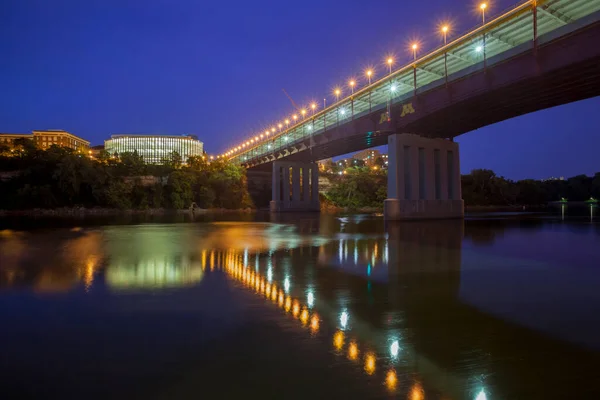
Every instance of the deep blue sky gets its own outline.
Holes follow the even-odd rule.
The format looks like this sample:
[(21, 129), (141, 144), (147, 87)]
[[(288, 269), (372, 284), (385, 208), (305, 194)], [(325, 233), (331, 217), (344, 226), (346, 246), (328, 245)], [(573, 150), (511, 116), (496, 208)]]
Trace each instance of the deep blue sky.
[[(412, 38), (421, 38), (424, 48), (436, 46), (440, 39), (435, 33), (438, 21), (451, 18), (458, 33), (479, 23), (474, 0), (366, 1), (305, 0), (301, 1), (109, 0), (3, 0), (0, 6), (0, 132), (29, 132), (34, 129), (65, 129), (99, 144), (112, 133), (198, 134), (209, 153), (217, 154), (250, 134), (254, 134), (294, 111), (281, 89), (285, 88), (297, 102), (306, 104), (313, 99), (320, 103), (333, 87), (361, 74), (366, 66), (373, 65), (382, 73), (384, 56), (392, 51), (402, 61), (410, 58), (408, 44)], [(564, 176), (600, 171), (596, 156), (600, 143), (600, 99), (596, 98), (500, 123), (460, 137), (462, 171), (466, 172), (474, 168), (490, 168), (509, 178)], [(497, 13), (513, 4), (516, 0), (496, 0), (491, 11)]]

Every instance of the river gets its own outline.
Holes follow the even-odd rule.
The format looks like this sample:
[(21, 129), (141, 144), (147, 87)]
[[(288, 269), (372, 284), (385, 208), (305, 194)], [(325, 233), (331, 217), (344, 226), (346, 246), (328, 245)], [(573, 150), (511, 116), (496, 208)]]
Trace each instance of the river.
[(0, 220), (0, 398), (195, 399), (261, 398), (266, 399), (344, 398), (461, 399), (537, 399), (600, 398), (600, 224), (594, 212), (572, 215), (563, 213), (471, 215), (463, 221), (386, 223), (378, 215), (235, 215), (163, 218)]

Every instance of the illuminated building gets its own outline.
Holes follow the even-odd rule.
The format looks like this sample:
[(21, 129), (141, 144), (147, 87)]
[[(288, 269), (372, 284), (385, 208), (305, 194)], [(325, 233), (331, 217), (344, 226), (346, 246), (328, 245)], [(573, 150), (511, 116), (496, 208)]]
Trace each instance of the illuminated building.
[(353, 155), (352, 158), (357, 160), (361, 160), (366, 164), (364, 165), (370, 166), (375, 165), (375, 162), (377, 158), (381, 156), (381, 153), (377, 150), (370, 149), (366, 149), (366, 150), (361, 151)]
[(111, 155), (127, 152), (137, 152), (147, 164), (161, 164), (174, 152), (178, 153), (181, 157), (181, 161), (185, 163), (190, 156), (203, 156), (203, 144), (197, 137), (192, 135), (182, 136), (144, 135), (135, 135), (122, 134), (118, 135), (112, 135), (111, 138), (105, 141), (105, 150)]
[(30, 134), (0, 134), (0, 144), (5, 144), (12, 148), (14, 147), (14, 141), (18, 139), (29, 139), (34, 141), (37, 146), (42, 149), (46, 149), (53, 145), (70, 148), (78, 152), (84, 153), (89, 152), (90, 142), (66, 131), (62, 130), (35, 130)]

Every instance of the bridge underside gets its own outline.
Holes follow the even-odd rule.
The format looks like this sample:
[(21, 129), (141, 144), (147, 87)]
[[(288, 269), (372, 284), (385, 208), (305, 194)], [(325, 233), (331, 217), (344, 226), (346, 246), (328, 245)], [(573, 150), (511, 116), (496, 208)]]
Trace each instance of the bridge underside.
[(290, 144), (286, 149), (254, 160), (246, 164), (249, 170), (270, 170), (272, 162), (283, 158), (287, 161), (312, 162), (386, 144), (390, 135), (405, 134), (415, 134), (425, 138), (453, 138), (467, 132), (511, 118), (544, 109), (600, 95), (600, 47), (597, 42), (600, 37), (600, 23), (596, 22), (586, 27), (555, 40), (534, 47), (528, 42), (529, 49), (501, 62), (487, 61), (487, 67), (477, 66), (472, 74), (428, 90), (417, 90), (415, 94), (404, 101), (391, 107), (389, 118), (385, 118), (380, 110), (333, 128), (323, 133)]

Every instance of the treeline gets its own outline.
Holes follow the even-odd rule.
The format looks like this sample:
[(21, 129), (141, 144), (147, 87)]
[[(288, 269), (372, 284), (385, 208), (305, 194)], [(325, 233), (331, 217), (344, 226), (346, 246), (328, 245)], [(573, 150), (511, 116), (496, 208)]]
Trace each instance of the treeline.
[[(534, 206), (545, 205), (550, 202), (563, 200), (574, 201), (586, 201), (592, 198), (600, 199), (600, 173), (596, 173), (593, 177), (580, 175), (564, 180), (550, 180), (544, 181), (531, 179), (514, 181), (496, 175), (492, 170), (478, 169), (461, 177), (462, 185), (462, 195), (466, 206)], [(375, 170), (361, 167), (345, 169), (343, 174), (327, 174), (331, 185), (325, 194), (326, 200), (338, 207), (358, 208), (365, 207), (382, 207), (387, 194), (387, 172), (383, 170)]]
[(387, 172), (380, 169), (374, 170), (367, 167), (351, 167), (343, 170), (343, 174), (341, 175), (334, 173), (330, 174), (326, 174), (331, 184), (329, 188), (325, 193), (325, 200), (331, 202), (334, 206), (350, 208), (373, 207), (383, 207), (383, 203), (387, 196)]
[(550, 202), (563, 200), (572, 201), (586, 201), (592, 198), (600, 199), (600, 173), (596, 173), (593, 177), (582, 175), (575, 176), (564, 180), (547, 180), (543, 181), (530, 179), (515, 181), (498, 176), (492, 170), (482, 169), (475, 169), (470, 174), (462, 176), (462, 193), (465, 205), (486, 206), (521, 206), (526, 205), (531, 206), (544, 205)]
[(114, 158), (104, 152), (96, 159), (75, 152), (71, 149), (54, 145), (46, 150), (38, 149), (31, 141), (27, 141), (11, 153), (7, 148), (0, 148), (0, 209), (18, 209), (70, 207), (136, 209), (162, 208), (175, 209), (189, 208), (194, 201), (199, 208), (221, 208), (234, 209), (251, 207), (251, 202), (247, 188), (244, 168), (219, 160), (208, 162), (204, 157), (191, 157), (185, 166), (177, 153), (170, 154), (163, 165), (149, 165), (136, 153), (123, 153)]

